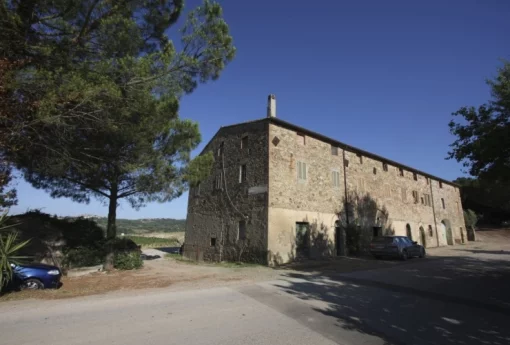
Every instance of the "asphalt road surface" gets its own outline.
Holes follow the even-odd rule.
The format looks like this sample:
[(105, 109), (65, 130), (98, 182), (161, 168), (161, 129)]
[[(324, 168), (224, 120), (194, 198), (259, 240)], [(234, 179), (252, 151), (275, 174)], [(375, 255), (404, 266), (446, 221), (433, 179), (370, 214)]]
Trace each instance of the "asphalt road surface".
[(335, 273), (334, 265), (321, 270), (297, 272), (290, 272), (280, 280), (233, 288), (218, 288), (179, 292), (161, 290), (143, 291), (52, 301), (28, 301), (0, 303), (0, 345), (36, 344), (47, 345), (74, 344), (209, 344), (408, 344), (476, 344), (497, 345), (510, 344), (510, 298), (508, 293), (510, 252), (505, 251), (492, 253), (460, 252), (454, 256), (438, 257), (422, 260), (412, 260), (387, 269), (340, 274)]

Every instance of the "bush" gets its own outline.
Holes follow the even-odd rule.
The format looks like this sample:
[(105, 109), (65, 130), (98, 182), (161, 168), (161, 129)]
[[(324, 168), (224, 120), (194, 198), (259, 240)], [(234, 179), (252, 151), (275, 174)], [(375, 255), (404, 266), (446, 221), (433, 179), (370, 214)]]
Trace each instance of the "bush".
[(139, 251), (133, 251), (129, 252), (119, 252), (115, 253), (114, 260), (114, 268), (121, 270), (127, 270), (138, 269), (143, 266), (143, 262), (140, 255)]
[(70, 268), (77, 267), (82, 267), (99, 265), (103, 263), (105, 259), (105, 252), (103, 248), (94, 248), (82, 247), (78, 247), (67, 250), (64, 257), (63, 265)]
[(360, 228), (354, 224), (349, 224), (344, 227), (345, 233), (346, 246), (348, 251), (348, 255), (359, 255), (361, 251), (361, 233)]

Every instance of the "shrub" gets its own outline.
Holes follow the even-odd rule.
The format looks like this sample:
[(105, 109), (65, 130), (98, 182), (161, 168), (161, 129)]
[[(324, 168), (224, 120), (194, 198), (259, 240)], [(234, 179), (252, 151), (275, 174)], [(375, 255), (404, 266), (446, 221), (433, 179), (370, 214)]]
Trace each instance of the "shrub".
[(131, 251), (129, 252), (116, 252), (114, 258), (114, 268), (121, 270), (127, 270), (138, 269), (143, 266), (143, 262), (140, 255), (139, 251)]
[(348, 251), (348, 255), (356, 255), (360, 254), (361, 250), (361, 232), (359, 227), (354, 224), (349, 224), (344, 227), (346, 239), (346, 246)]
[(96, 248), (80, 247), (76, 247), (78, 248), (73, 248), (66, 251), (63, 262), (64, 266), (71, 268), (76, 267), (82, 267), (99, 265), (103, 263), (105, 258), (105, 252), (103, 248)]

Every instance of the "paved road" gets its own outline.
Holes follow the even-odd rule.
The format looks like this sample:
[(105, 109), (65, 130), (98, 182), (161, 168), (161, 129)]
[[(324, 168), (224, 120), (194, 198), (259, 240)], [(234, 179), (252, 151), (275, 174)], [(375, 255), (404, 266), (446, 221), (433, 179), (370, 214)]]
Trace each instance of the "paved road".
[(20, 344), (138, 344), (293, 344), (475, 344), (498, 345), (510, 343), (510, 312), (508, 290), (510, 251), (485, 253), (465, 251), (436, 257), (428, 260), (413, 260), (387, 269), (339, 274), (331, 267), (316, 271), (290, 272), (280, 280), (233, 288), (220, 288), (180, 292), (159, 291), (99, 296), (57, 301), (26, 301), (0, 304), (0, 341), (1, 345)]

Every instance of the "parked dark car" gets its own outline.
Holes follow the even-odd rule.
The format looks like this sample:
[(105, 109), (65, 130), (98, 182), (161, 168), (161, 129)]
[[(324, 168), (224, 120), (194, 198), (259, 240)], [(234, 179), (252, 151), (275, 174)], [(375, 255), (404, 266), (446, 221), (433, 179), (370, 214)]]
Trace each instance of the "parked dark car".
[(370, 244), (370, 252), (375, 258), (388, 257), (396, 257), (405, 260), (411, 257), (418, 257), (423, 258), (426, 254), (425, 248), (416, 242), (414, 242), (405, 236), (381, 236), (377, 237), (374, 237)]
[(25, 264), (17, 265), (11, 264), (13, 271), (13, 278), (11, 282), (9, 282), (8, 286), (13, 289), (19, 289), (23, 290), (28, 289), (38, 289), (59, 288), (61, 285), (60, 281), (62, 274), (59, 268), (55, 266), (37, 263), (31, 263), (29, 264)]

